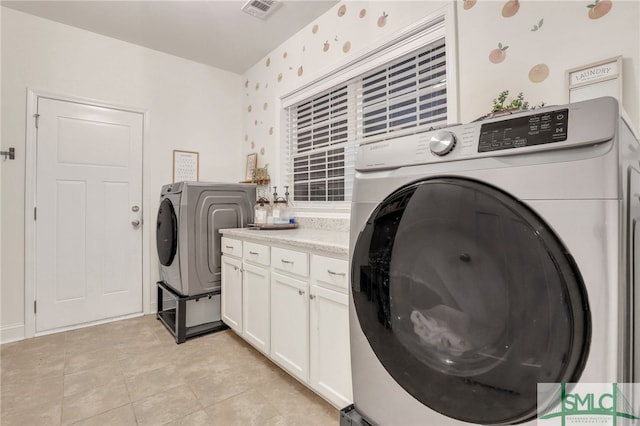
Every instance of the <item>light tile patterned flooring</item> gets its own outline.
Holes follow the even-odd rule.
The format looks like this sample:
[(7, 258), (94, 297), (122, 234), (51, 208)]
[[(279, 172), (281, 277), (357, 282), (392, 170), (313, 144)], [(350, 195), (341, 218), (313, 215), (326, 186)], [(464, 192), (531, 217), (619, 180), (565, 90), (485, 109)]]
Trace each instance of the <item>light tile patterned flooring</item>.
[(5, 344), (0, 347), (1, 426), (70, 425), (214, 425), (307, 426), (340, 424), (338, 411), (278, 367), (229, 330), (191, 339), (179, 346), (153, 314), (141, 317)]

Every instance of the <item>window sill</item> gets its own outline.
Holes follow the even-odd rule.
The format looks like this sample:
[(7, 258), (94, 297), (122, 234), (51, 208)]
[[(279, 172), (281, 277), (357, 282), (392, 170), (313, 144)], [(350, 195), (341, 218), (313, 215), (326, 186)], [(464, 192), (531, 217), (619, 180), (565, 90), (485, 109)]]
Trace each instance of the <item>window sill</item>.
[(343, 204), (327, 205), (316, 204), (304, 205), (294, 205), (290, 207), (293, 216), (298, 217), (328, 218), (333, 219), (350, 219), (351, 206), (348, 202)]

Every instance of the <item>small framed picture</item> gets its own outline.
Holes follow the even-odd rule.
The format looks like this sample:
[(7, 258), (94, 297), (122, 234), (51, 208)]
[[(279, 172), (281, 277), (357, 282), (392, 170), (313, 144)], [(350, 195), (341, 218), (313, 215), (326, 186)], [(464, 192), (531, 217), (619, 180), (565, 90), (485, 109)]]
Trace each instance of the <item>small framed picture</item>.
[(186, 181), (199, 181), (199, 153), (193, 151), (173, 150), (173, 182)]
[(257, 153), (247, 154), (245, 182), (246, 181), (252, 181), (254, 177), (255, 170), (257, 166)]

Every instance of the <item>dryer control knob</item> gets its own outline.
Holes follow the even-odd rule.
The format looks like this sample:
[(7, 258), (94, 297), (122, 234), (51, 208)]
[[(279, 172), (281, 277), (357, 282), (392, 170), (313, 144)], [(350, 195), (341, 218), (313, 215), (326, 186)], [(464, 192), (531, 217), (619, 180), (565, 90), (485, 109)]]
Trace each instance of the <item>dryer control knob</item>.
[(438, 156), (443, 156), (451, 152), (454, 147), (456, 143), (456, 139), (455, 134), (449, 131), (439, 131), (430, 139), (430, 149), (432, 153)]

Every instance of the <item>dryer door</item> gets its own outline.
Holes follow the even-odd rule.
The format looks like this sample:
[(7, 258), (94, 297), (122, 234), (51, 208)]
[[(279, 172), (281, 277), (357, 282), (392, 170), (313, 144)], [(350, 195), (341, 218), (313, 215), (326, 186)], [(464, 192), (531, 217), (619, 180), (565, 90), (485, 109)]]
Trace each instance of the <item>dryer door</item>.
[(356, 243), (352, 260), (352, 287), (353, 301), (360, 326), (379, 361), (396, 382), (421, 403), (451, 418), (477, 424), (510, 424), (536, 417), (537, 383), (576, 382), (585, 364), (590, 340), (590, 317), (584, 284), (572, 258), (552, 229), (526, 205), (500, 190), (477, 181), (455, 178), (437, 178), (422, 181), (398, 190), (379, 205), (367, 222)]
[(158, 211), (156, 235), (157, 249), (160, 263), (164, 266), (170, 266), (174, 259), (177, 249), (178, 239), (177, 230), (178, 226), (177, 219), (172, 202), (166, 198), (161, 203)]

